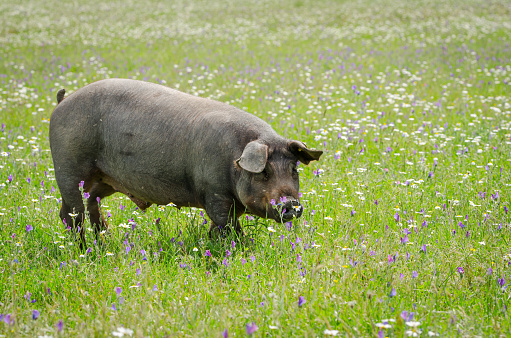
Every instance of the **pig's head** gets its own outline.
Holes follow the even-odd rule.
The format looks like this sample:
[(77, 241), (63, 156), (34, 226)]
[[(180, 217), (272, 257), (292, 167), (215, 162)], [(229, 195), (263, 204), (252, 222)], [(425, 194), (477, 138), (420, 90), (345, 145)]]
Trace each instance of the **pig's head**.
[(240, 174), (236, 184), (237, 195), (249, 213), (266, 218), (271, 218), (278, 222), (286, 222), (301, 216), (303, 208), (299, 200), (299, 183), (298, 162), (307, 164), (320, 158), (322, 151), (308, 149), (302, 142), (286, 140), (278, 145), (268, 145), (258, 139), (247, 144), (241, 156), (235, 163)]

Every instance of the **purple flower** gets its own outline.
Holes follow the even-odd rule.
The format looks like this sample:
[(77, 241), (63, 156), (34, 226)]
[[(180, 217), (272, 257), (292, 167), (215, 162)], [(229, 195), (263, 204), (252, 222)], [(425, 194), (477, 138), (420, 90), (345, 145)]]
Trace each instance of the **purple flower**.
[(504, 211), (507, 215), (508, 211), (508, 209), (505, 205), (504, 207)]
[(230, 257), (231, 255), (231, 253), (227, 248), (226, 253), (226, 257)]
[(461, 277), (465, 272), (463, 267), (459, 267), (458, 266), (457, 271), (460, 275)]
[(491, 267), (488, 269), (488, 275), (492, 275), (493, 271)]
[(503, 287), (506, 283), (505, 279), (503, 278), (499, 278), (498, 277), (497, 282), (500, 287)]
[(87, 192), (84, 193), (84, 198), (87, 199), (90, 197), (90, 194)]
[(27, 224), (26, 227), (26, 232), (29, 232), (33, 230), (33, 226), (29, 224)]
[(59, 332), (62, 331), (63, 327), (63, 321), (61, 318), (57, 324), (57, 328)]
[(418, 272), (417, 271), (413, 271), (412, 274), (412, 278), (417, 278), (418, 276)]
[(427, 245), (425, 244), (423, 244), (421, 248), (421, 250), (425, 253), (427, 253)]
[(211, 253), (210, 250), (206, 250), (205, 252), (205, 256), (210, 257), (213, 255)]
[(243, 266), (244, 265), (246, 264), (246, 260), (243, 258), (241, 258), (241, 262)]
[(399, 212), (396, 212), (396, 214), (394, 216), (396, 222), (399, 222), (400, 219)]
[(408, 235), (403, 236), (405, 237), (401, 237), (401, 243), (404, 244), (405, 244), (409, 241), (408, 236)]
[(225, 329), (222, 334), (222, 337), (224, 338), (228, 338), (228, 329)]
[(351, 210), (351, 216), (354, 216), (356, 212), (353, 210)]
[(79, 188), (83, 188), (84, 184), (84, 181), (80, 181), (79, 186)]
[(378, 205), (378, 200), (376, 199), (374, 203), (376, 205)]
[(252, 324), (246, 324), (246, 329), (247, 335), (251, 335), (255, 333), (258, 329), (258, 328), (254, 321)]
[(33, 320), (35, 320), (40, 316), (40, 312), (37, 310), (33, 310), (32, 315)]
[(4, 316), (3, 320), (5, 323), (10, 325), (14, 324), (14, 320), (11, 315), (10, 313)]
[(9, 184), (10, 183), (11, 183), (13, 179), (13, 175), (11, 173), (8, 177)]
[(224, 259), (222, 263), (224, 266), (228, 267), (228, 263), (227, 259)]
[(233, 240), (231, 243), (232, 248), (234, 249), (236, 245), (236, 244)]
[(392, 288), (392, 289), (389, 295), (391, 298), (396, 296), (397, 294), (397, 290), (396, 292), (395, 288)]
[(460, 221), (458, 225), (461, 227), (459, 228), (463, 228), (466, 226)]
[(136, 270), (136, 275), (140, 275), (141, 273), (140, 269), (138, 267)]
[(302, 262), (302, 259), (300, 255), (298, 253), (297, 256), (297, 262), (300, 263)]
[(255, 257), (253, 254), (250, 258), (252, 262), (255, 262)]
[(306, 301), (304, 297), (303, 296), (299, 296), (298, 302), (298, 306), (300, 307), (306, 303)]
[(115, 304), (114, 302), (111, 307), (112, 310), (117, 311)]
[(119, 295), (120, 297), (121, 292), (122, 294), (122, 289), (121, 287), (117, 287), (116, 286), (115, 291), (118, 297)]

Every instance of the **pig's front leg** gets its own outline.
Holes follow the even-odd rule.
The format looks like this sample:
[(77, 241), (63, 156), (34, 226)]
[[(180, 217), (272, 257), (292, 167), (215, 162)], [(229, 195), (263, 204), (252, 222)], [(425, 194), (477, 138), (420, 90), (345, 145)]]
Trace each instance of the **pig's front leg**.
[(224, 198), (219, 198), (218, 196), (214, 196), (214, 198), (209, 199), (206, 203), (205, 210), (212, 222), (209, 232), (210, 239), (215, 239), (224, 237), (230, 233), (233, 227), (238, 237), (243, 237), (243, 231), (239, 222), (238, 217), (244, 213), (244, 207), (241, 206), (237, 208), (233, 200)]

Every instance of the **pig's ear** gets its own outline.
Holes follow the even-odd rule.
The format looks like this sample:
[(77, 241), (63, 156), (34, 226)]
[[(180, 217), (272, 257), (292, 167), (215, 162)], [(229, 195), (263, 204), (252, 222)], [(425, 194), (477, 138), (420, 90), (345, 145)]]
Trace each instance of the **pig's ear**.
[(266, 165), (267, 160), (268, 156), (268, 146), (261, 143), (257, 141), (253, 141), (247, 144), (240, 158), (236, 162), (240, 167), (250, 172), (255, 173), (259, 173), (263, 171)]
[(301, 163), (308, 164), (312, 161), (316, 161), (319, 160), (320, 156), (322, 155), (323, 151), (308, 149), (306, 145), (303, 143), (299, 141), (291, 141), (289, 145), (289, 149), (297, 158)]

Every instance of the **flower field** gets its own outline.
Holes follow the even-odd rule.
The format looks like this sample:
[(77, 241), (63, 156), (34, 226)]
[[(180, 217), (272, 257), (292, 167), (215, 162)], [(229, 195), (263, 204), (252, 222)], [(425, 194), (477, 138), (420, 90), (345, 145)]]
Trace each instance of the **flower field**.
[[(0, 3), (0, 323), (0, 337), (246, 337), (353, 337), (510, 336), (511, 330), (511, 126), (511, 4), (504, 0), (356, 1), (312, 0), (254, 1), (97, 1), (73, 2), (24, 0)], [(113, 77), (144, 80), (234, 105), (265, 120), (280, 134), (324, 151), (321, 161), (299, 166), (304, 216), (285, 224), (246, 215), (241, 218), (245, 238), (208, 239), (209, 219), (201, 209), (154, 205), (142, 213), (126, 196), (118, 193), (101, 201), (101, 209), (110, 226), (96, 238), (89, 222), (85, 224), (88, 245), (81, 251), (74, 231), (59, 220), (60, 195), (55, 179), (48, 138), (49, 121), (59, 88), (72, 93), (90, 82)]]

